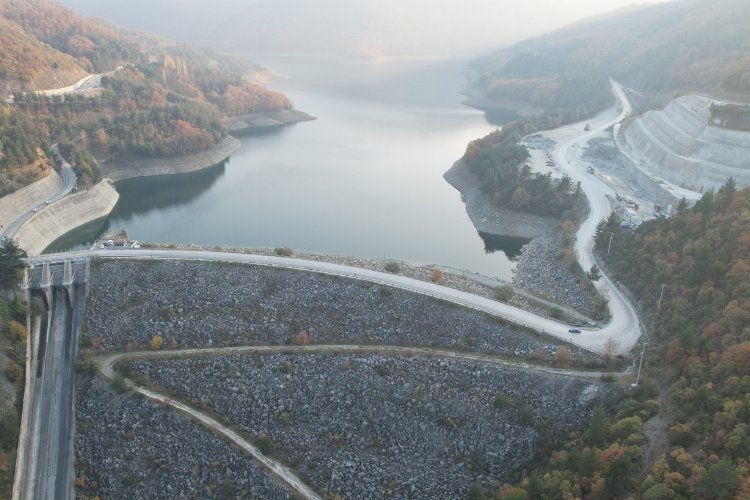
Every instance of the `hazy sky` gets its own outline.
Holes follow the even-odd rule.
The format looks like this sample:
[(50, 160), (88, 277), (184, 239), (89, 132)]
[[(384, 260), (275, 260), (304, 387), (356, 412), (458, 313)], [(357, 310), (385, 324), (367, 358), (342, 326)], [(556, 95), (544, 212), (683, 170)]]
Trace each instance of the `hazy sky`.
[(539, 35), (584, 18), (635, 4), (652, 3), (646, 0), (194, 0), (60, 0), (66, 5), (83, 14), (101, 17), (121, 25), (220, 49), (259, 54), (307, 53), (374, 58), (386, 56), (459, 54), (499, 48), (531, 36)]

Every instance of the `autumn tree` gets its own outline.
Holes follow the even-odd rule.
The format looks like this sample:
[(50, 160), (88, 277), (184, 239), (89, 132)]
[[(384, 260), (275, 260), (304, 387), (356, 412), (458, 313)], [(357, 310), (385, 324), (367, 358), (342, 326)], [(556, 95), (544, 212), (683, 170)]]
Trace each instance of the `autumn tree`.
[(160, 335), (154, 335), (150, 341), (149, 343), (150, 347), (154, 350), (158, 350), (162, 347), (164, 343), (164, 338)]

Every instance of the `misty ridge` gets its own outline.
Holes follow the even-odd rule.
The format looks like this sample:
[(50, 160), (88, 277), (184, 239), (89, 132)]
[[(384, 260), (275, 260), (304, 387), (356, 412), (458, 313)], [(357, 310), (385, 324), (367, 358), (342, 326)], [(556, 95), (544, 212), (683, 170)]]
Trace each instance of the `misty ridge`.
[(368, 62), (376, 62), (392, 58), (415, 57), (476, 56), (483, 51), (499, 49), (528, 36), (538, 35), (584, 17), (635, 4), (631, 1), (613, 0), (568, 3), (539, 1), (443, 0), (382, 1), (372, 0), (220, 0), (216, 1), (194, 0), (62, 0), (63, 4), (84, 15), (99, 16), (126, 27), (145, 31), (227, 52), (242, 52), (254, 55), (321, 55)]

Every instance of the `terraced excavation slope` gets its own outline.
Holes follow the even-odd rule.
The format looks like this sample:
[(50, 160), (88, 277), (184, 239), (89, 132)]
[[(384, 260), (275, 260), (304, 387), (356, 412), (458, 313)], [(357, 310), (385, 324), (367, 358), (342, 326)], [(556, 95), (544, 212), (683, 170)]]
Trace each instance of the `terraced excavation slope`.
[(750, 185), (750, 132), (734, 129), (722, 119), (724, 108), (729, 107), (750, 115), (749, 110), (742, 110), (742, 107), (696, 95), (681, 96), (670, 102), (663, 110), (646, 112), (624, 130), (624, 149), (627, 155), (641, 167), (670, 182), (697, 192), (703, 192), (709, 189), (717, 190), (730, 177), (734, 177), (741, 188)]

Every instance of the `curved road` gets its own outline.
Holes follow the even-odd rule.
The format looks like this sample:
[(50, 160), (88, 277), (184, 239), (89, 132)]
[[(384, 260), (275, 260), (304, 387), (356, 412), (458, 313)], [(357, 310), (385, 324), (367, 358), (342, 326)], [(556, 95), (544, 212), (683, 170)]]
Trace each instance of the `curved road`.
[[(612, 318), (609, 324), (598, 330), (585, 330), (579, 334), (569, 334), (569, 325), (496, 301), (432, 283), (420, 281), (397, 275), (330, 263), (271, 256), (203, 251), (115, 249), (107, 248), (81, 252), (70, 252), (31, 258), (29, 262), (94, 256), (98, 257), (174, 259), (234, 262), (308, 271), (358, 279), (391, 286), (441, 299), (494, 315), (570, 342), (583, 348), (600, 353), (622, 354), (631, 350), (641, 335), (640, 324), (636, 312), (607, 276), (602, 276), (597, 285), (609, 302)], [(590, 203), (590, 215), (578, 231), (576, 249), (583, 269), (590, 269), (594, 262), (593, 251), (593, 239), (597, 224), (611, 213), (611, 205), (608, 196), (613, 197), (614, 191), (602, 181), (586, 172), (586, 166), (578, 156), (583, 145), (595, 135), (625, 118), (631, 111), (631, 106), (620, 85), (612, 79), (612, 85), (622, 109), (617, 117), (597, 123), (591, 122), (591, 130), (557, 145), (554, 154), (559, 165), (572, 179), (580, 180), (581, 186)]]
[[(620, 333), (609, 326), (599, 330), (586, 330), (579, 334), (568, 333), (569, 325), (533, 313), (508, 304), (429, 282), (422, 281), (399, 275), (332, 263), (274, 256), (206, 251), (131, 249), (116, 249), (110, 248), (45, 255), (28, 259), (29, 263), (39, 263), (46, 260), (73, 259), (93, 256), (104, 258), (167, 259), (214, 261), (249, 264), (295, 270), (307, 271), (361, 280), (386, 285), (429, 296), (474, 309), (491, 315), (500, 316), (508, 320), (570, 342), (585, 349), (597, 352), (606, 352), (608, 337)], [(632, 344), (619, 343), (620, 352), (625, 352), (632, 348)]]
[(38, 204), (30, 209), (22, 215), (0, 233), (0, 238), (13, 238), (23, 224), (36, 214), (39, 211), (47, 207), (47, 200), (51, 203), (59, 200), (66, 196), (75, 188), (77, 179), (72, 167), (69, 162), (60, 155), (57, 144), (52, 147), (52, 152), (56, 155), (61, 165), (59, 174), (62, 179), (62, 184), (59, 190), (54, 194), (45, 200), (39, 200)]
[[(581, 187), (589, 201), (590, 214), (577, 233), (576, 249), (580, 263), (584, 270), (589, 270), (595, 262), (593, 250), (596, 227), (601, 220), (607, 218), (613, 210), (610, 200), (615, 199), (615, 191), (599, 178), (587, 173), (586, 164), (580, 161), (580, 155), (585, 144), (592, 138), (615, 124), (620, 122), (632, 112), (632, 107), (619, 82), (611, 80), (612, 87), (621, 105), (621, 111), (616, 118), (592, 125), (591, 130), (557, 146), (554, 155), (559, 166), (572, 178), (581, 182)], [(614, 285), (609, 277), (603, 274), (601, 279), (596, 283), (597, 287), (604, 296), (609, 299), (609, 307), (612, 314), (611, 322), (600, 332), (619, 344), (614, 350), (619, 353), (627, 352), (634, 346), (642, 333), (638, 316), (632, 305)]]
[[(321, 500), (320, 496), (295, 475), (290, 469), (279, 462), (264, 455), (257, 447), (234, 431), (207, 415), (171, 398), (140, 386), (126, 379), (126, 384), (133, 390), (152, 400), (171, 407), (198, 421), (203, 425), (227, 438), (249, 454), (257, 461), (279, 478), (304, 499)], [(129, 355), (129, 353), (122, 353), (103, 358), (98, 366), (102, 374), (110, 379), (115, 379), (113, 364), (118, 360)]]

